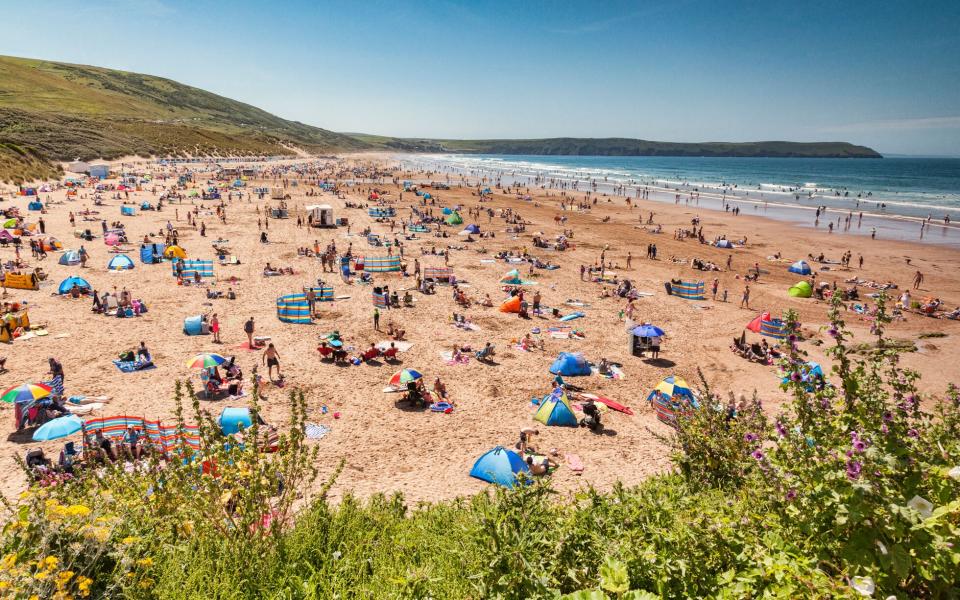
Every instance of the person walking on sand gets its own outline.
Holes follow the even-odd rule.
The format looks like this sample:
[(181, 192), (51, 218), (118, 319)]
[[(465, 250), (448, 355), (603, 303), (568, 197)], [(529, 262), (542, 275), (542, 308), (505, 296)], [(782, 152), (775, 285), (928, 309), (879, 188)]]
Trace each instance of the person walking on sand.
[(715, 278), (712, 283), (712, 298), (715, 302), (717, 296), (719, 285), (719, 279)]
[(213, 313), (211, 317), (210, 324), (210, 329), (213, 336), (213, 343), (222, 343), (220, 337), (220, 325), (217, 313)]
[(750, 287), (749, 285), (745, 285), (741, 300), (740, 307), (749, 309), (749, 305)]
[(728, 271), (731, 270), (732, 266), (732, 254), (728, 254), (726, 262), (726, 268)]
[(379, 309), (375, 307), (373, 314), (373, 322), (375, 331), (380, 331), (380, 314)]
[(262, 363), (268, 367), (268, 376), (272, 381), (273, 377), (273, 368), (276, 367), (277, 371), (277, 378), (281, 377), (281, 372), (279, 359), (279, 355), (273, 343), (269, 343), (262, 357)]
[(913, 289), (917, 290), (920, 289), (920, 285), (923, 283), (924, 277), (921, 271), (918, 270), (915, 274), (913, 281)]
[(627, 269), (631, 269), (632, 268), (631, 263), (632, 265), (632, 253), (628, 252), (626, 260)]
[(244, 324), (244, 331), (248, 338), (248, 348), (252, 350), (254, 347), (253, 337), (254, 329), (254, 317), (251, 316)]

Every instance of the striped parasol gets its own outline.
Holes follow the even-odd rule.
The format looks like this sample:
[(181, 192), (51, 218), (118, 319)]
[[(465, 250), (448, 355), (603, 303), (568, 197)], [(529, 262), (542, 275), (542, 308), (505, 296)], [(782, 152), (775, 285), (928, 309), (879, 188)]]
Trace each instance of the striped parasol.
[(41, 399), (51, 394), (52, 390), (47, 384), (26, 383), (21, 385), (12, 387), (3, 392), (0, 398), (3, 402), (12, 403), (20, 403), (29, 402)]
[(422, 378), (422, 374), (416, 370), (410, 369), (403, 369), (392, 376), (388, 383), (390, 386), (404, 385)]
[(187, 367), (193, 369), (204, 369), (218, 366), (226, 362), (226, 358), (218, 354), (212, 353), (202, 353), (193, 357), (186, 362)]

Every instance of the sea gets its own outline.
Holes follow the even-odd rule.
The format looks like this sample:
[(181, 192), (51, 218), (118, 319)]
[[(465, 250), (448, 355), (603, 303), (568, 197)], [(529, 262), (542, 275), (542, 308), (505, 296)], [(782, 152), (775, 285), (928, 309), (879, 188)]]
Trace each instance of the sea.
[(960, 158), (805, 159), (791, 158), (640, 157), (420, 154), (395, 156), (405, 167), (445, 174), (464, 175), (489, 185), (537, 187), (564, 191), (575, 196), (579, 193), (636, 197), (646, 189), (650, 199), (720, 210), (734, 209), (824, 229), (833, 221), (835, 232), (874, 235), (878, 238), (916, 241), (960, 247)]

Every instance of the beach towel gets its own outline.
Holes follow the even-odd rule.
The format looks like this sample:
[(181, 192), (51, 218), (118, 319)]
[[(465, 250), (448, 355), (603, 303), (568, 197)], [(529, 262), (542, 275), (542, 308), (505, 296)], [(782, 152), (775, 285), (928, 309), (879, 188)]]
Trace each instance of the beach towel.
[(405, 352), (409, 350), (414, 344), (412, 342), (402, 341), (395, 341), (387, 340), (376, 343), (376, 347), (382, 352), (389, 349), (391, 342), (399, 352)]
[(441, 358), (445, 361), (448, 366), (454, 366), (460, 364), (466, 364), (470, 362), (470, 357), (467, 353), (462, 354), (458, 360), (454, 360), (452, 351), (443, 351), (439, 353)]
[(311, 423), (306, 423), (304, 427), (305, 436), (309, 439), (322, 439), (330, 430), (327, 426)]
[(578, 474), (582, 474), (584, 467), (583, 463), (581, 459), (578, 455), (571, 453), (565, 454), (565, 458), (567, 465), (574, 473)]
[(148, 360), (146, 361), (142, 360), (130, 361), (112, 360), (113, 364), (121, 371), (125, 373), (129, 373), (154, 368), (153, 362)]

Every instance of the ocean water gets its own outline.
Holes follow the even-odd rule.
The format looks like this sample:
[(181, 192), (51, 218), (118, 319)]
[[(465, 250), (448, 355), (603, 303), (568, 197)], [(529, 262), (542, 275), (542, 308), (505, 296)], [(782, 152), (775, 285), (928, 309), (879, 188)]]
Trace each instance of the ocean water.
[[(833, 216), (863, 213), (867, 229), (861, 225), (855, 233), (868, 234), (874, 226), (887, 233), (887, 238), (960, 245), (960, 158), (807, 159), (792, 158), (612, 157), (433, 154), (429, 155), (400, 155), (395, 158), (411, 167), (487, 179), (491, 186), (497, 183), (563, 189), (570, 193), (590, 191), (636, 197), (638, 189), (651, 189), (651, 199), (674, 200), (678, 194), (684, 199), (694, 192), (700, 193), (700, 205), (723, 209), (725, 204), (753, 204), (753, 210), (766, 216), (825, 226), (815, 220), (815, 208), (825, 206)], [(919, 237), (921, 220), (930, 219), (924, 238)], [(951, 222), (947, 227), (943, 219), (948, 214)]]

